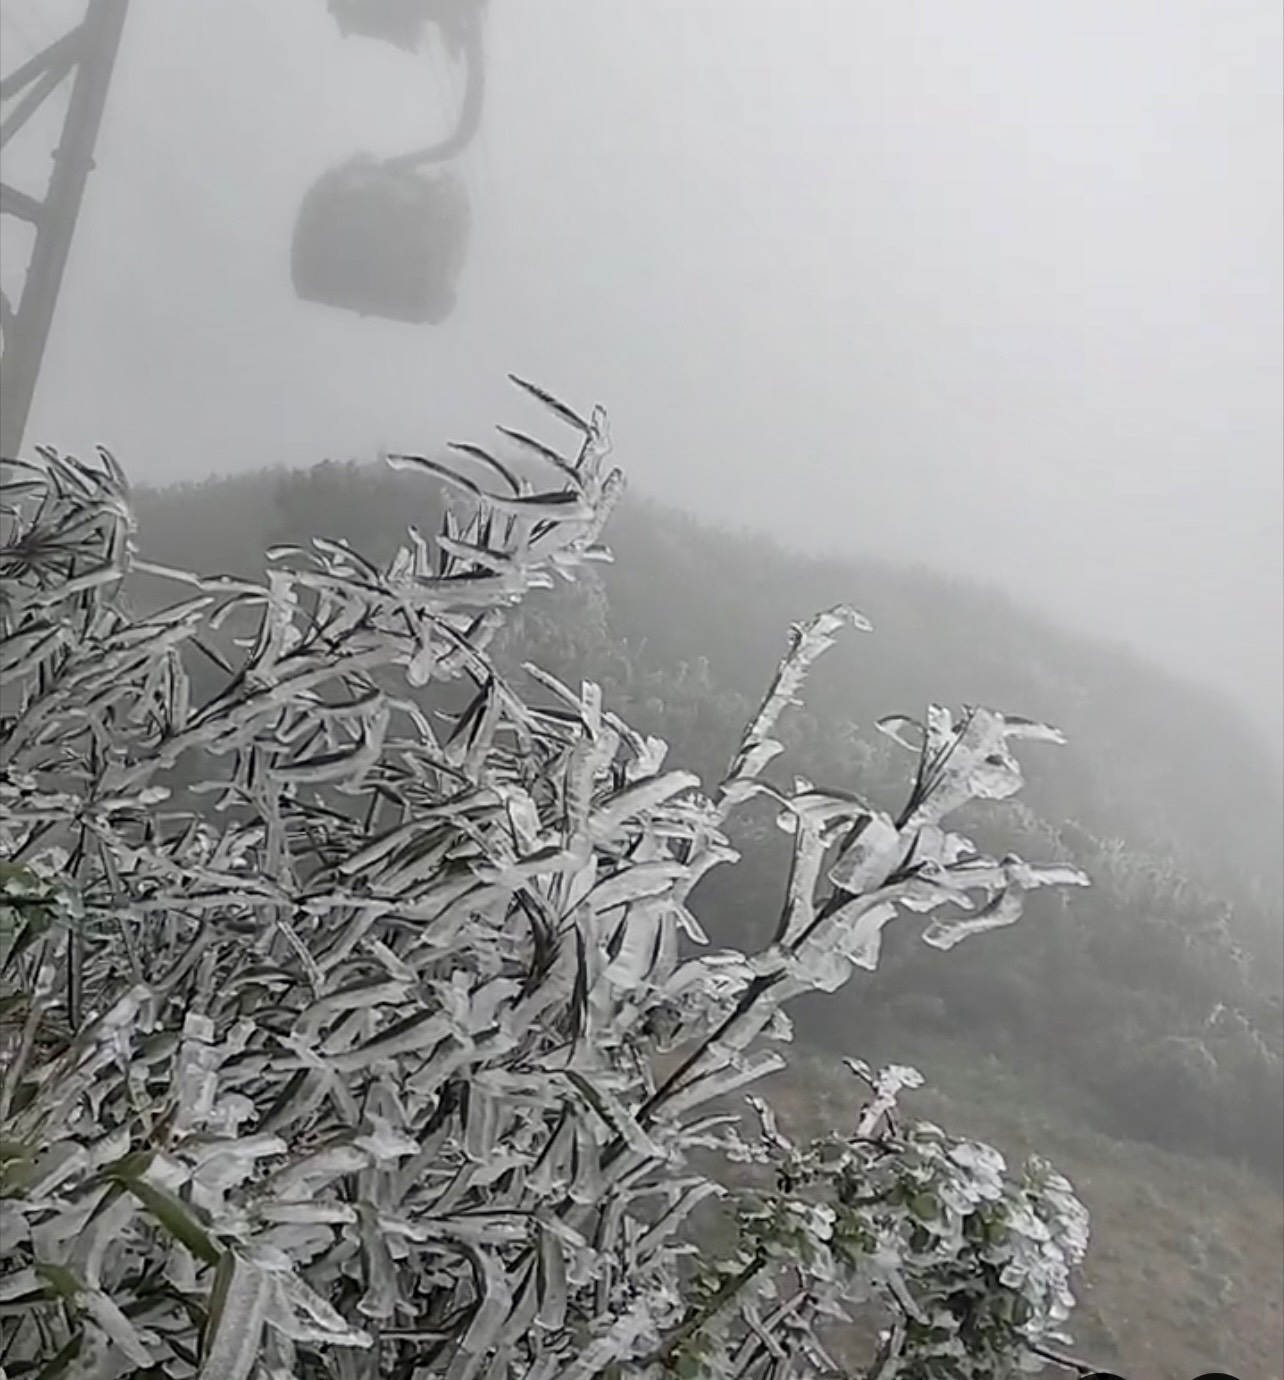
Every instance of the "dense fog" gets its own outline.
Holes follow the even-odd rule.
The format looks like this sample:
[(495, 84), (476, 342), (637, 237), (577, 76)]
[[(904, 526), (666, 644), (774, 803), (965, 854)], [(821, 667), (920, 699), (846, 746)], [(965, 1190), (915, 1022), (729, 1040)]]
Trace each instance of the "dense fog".
[[(1084, 0), (1052, 6), (993, 0), (944, 7), (911, 0), (778, 6), (661, 0), (494, 0), (487, 18), (488, 80), (483, 131), (461, 162), (473, 204), (473, 238), (454, 316), (436, 328), (377, 321), (296, 301), (289, 282), (289, 239), (301, 196), (322, 170), (358, 151), (401, 153), (446, 131), (460, 98), (461, 75), (441, 53), (414, 55), (338, 32), (321, 0), (226, 0), (198, 6), (134, 0), (28, 439), (77, 449), (108, 443), (135, 477), (161, 481), (475, 438), (503, 413), (506, 370), (516, 369), (573, 398), (605, 403), (632, 483), (670, 503), (813, 550), (884, 555), (991, 582), (1067, 624), (1119, 642), (1230, 695), (1279, 748), (1281, 735), (1281, 34), (1284, 11), (1270, 0)], [(2, 37), (6, 68), (56, 35), (76, 4), (5, 0)], [(6, 149), (6, 179), (33, 188), (47, 168), (49, 121), (37, 120)], [(5, 223), (3, 276), (10, 289), (23, 266), (22, 232)]]

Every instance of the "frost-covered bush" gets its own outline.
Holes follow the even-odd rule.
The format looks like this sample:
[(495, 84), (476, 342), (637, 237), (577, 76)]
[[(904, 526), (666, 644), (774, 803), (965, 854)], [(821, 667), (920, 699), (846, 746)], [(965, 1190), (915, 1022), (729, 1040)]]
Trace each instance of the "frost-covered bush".
[[(503, 677), (486, 648), (520, 596), (607, 555), (597, 540), (623, 486), (600, 411), (587, 421), (524, 384), (580, 437), (573, 460), (518, 432), (505, 435), (555, 478), (544, 492), (475, 446), (457, 466), (406, 456), (391, 461), (457, 493), (434, 543), (416, 531), (383, 567), (337, 541), (274, 551), (263, 581), (145, 568), (190, 589), (188, 598), (149, 615), (130, 612), (119, 586), (136, 559), (125, 479), (108, 455), (89, 465), (46, 453), (5, 473), (0, 798), (3, 1044), (0, 1359), (5, 1375), (268, 1377), (774, 1377), (843, 1375), (822, 1345), (828, 1325), (868, 1301), (895, 1318), (862, 1374), (993, 1378), (1041, 1365), (1072, 1303), (1067, 1278), (1086, 1247), (1087, 1217), (1066, 1181), (1042, 1163), (1011, 1176), (996, 1151), (896, 1117), (896, 1094), (916, 1073), (851, 1065), (868, 1090), (858, 1123), (805, 1146), (789, 1142), (758, 1098), (752, 1123), (711, 1106), (782, 1066), (788, 999), (876, 967), (882, 929), (930, 912), (924, 938), (940, 948), (1017, 919), (1026, 889), (1083, 880), (1075, 871), (983, 857), (944, 823), (967, 800), (1010, 797), (1022, 782), (1011, 741), (1057, 738), (1050, 729), (979, 708), (882, 725), (918, 757), (913, 794), (895, 819), (853, 795), (763, 777), (808, 668), (843, 626), (868, 626), (845, 606), (801, 622), (723, 780), (707, 788), (614, 714), (591, 683), (572, 689), (531, 666), (525, 692)], [(708, 869), (735, 861), (724, 827), (747, 800), (770, 798), (794, 847), (786, 901), (773, 940), (761, 953), (709, 952), (687, 900)], [(692, 1212), (717, 1199), (735, 1227), (724, 1253), (692, 1244)], [(186, 665), (197, 656), (218, 667), (222, 686), (207, 700), (192, 696)], [(759, 1165), (756, 1184), (736, 1187), (735, 1163)]]

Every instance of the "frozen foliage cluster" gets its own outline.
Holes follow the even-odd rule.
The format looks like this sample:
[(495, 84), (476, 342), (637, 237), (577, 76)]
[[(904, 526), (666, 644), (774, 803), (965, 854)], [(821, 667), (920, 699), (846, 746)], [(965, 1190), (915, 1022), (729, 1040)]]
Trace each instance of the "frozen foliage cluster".
[[(188, 596), (150, 616), (132, 612), (119, 589), (136, 558), (126, 482), (110, 456), (90, 465), (48, 453), (5, 474), (0, 735), (3, 1032), (0, 1362), (6, 1375), (586, 1380), (590, 1377), (817, 1377), (843, 1374), (824, 1342), (831, 1325), (868, 1302), (892, 1318), (865, 1372), (877, 1377), (999, 1377), (1038, 1367), (1055, 1351), (1087, 1237), (1087, 1216), (1065, 1179), (1040, 1162), (1013, 1174), (994, 1150), (897, 1117), (896, 1098), (916, 1072), (849, 1065), (867, 1093), (856, 1125), (796, 1145), (746, 1089), (783, 1063), (787, 999), (876, 967), (883, 928), (927, 916), (925, 939), (941, 948), (1016, 919), (1029, 888), (1083, 882), (1076, 871), (982, 856), (945, 822), (967, 800), (1010, 797), (1022, 783), (1012, 744), (1053, 730), (980, 708), (884, 724), (919, 760), (913, 791), (899, 817), (808, 782), (768, 783), (777, 727), (814, 661), (859, 614), (840, 607), (800, 623), (725, 778), (708, 789), (610, 711), (594, 684), (568, 687), (531, 666), (525, 691), (503, 678), (486, 648), (516, 600), (606, 554), (598, 539), (623, 486), (600, 411), (588, 419), (522, 384), (579, 437), (572, 458), (514, 430), (506, 440), (553, 477), (545, 491), (478, 446), (454, 463), (392, 457), (457, 495), (435, 541), (415, 530), (386, 567), (337, 541), (274, 551), (262, 582), (163, 570)], [(724, 830), (733, 811), (765, 792), (794, 842), (787, 897), (773, 941), (761, 953), (710, 952), (689, 900), (701, 875), (736, 858)], [(723, 1248), (697, 1247), (693, 1213), (712, 1199), (735, 1227)], [(184, 665), (197, 655), (219, 664), (223, 688), (196, 703)]]

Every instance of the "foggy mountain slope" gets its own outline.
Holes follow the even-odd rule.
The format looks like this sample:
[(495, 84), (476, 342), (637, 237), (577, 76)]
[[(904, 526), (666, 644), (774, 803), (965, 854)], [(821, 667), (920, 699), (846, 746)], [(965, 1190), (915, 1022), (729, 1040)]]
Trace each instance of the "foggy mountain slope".
[[(31, 439), (85, 452), (105, 439), (141, 478), (188, 478), (273, 457), (292, 464), (417, 436), (474, 435), (507, 405), (502, 371), (512, 367), (576, 397), (606, 400), (636, 480), (690, 509), (830, 550), (861, 546), (995, 582), (1071, 625), (1134, 641), (1163, 664), (1236, 694), (1280, 748), (1284, 603), (1281, 212), (1281, 6), (1272, 0), (967, 4), (806, 5), (783, 21), (779, 5), (573, 0), (550, 23), (543, 5), (488, 6), (493, 41), (484, 132), (463, 167), (479, 212), (466, 290), (450, 323), (426, 333), (298, 303), (289, 286), (289, 241), (300, 199), (318, 174), (356, 152), (410, 149), (454, 109), (448, 71), (382, 45), (343, 41), (319, 0), (224, 0), (216, 6), (135, 6), (33, 418)], [(38, 48), (84, 0), (6, 0), (0, 30), (14, 62)], [(48, 148), (35, 138), (27, 151), (32, 179), (48, 172)], [(0, 267), (16, 275), (26, 250), (17, 242)], [(20, 186), (20, 138), (4, 149)]]
[[(807, 690), (809, 712), (869, 732), (883, 714), (918, 713), (926, 702), (983, 703), (1054, 723), (1066, 732), (1070, 746), (1031, 779), (1026, 794), (1040, 813), (1178, 860), (1184, 873), (1215, 887), (1279, 906), (1284, 893), (1284, 789), (1270, 752), (1245, 715), (1206, 687), (1177, 679), (1122, 648), (1066, 631), (993, 589), (914, 566), (852, 554), (843, 559), (791, 553), (762, 535), (724, 531), (638, 493), (629, 493), (606, 534), (616, 560), (601, 569), (610, 633), (660, 667), (707, 660), (716, 681), (733, 692), (754, 697), (775, 664), (789, 623), (821, 607), (849, 601), (871, 617), (875, 632), (839, 642)], [(408, 521), (428, 522), (426, 485), (380, 467), (328, 462), (307, 471), (267, 471), (139, 492), (142, 549), (154, 558), (214, 569), (257, 571), (270, 541), (343, 534), (377, 555), (390, 552)]]
[[(603, 572), (615, 628), (631, 639), (644, 634), (657, 656), (674, 663), (706, 656), (720, 680), (751, 693), (776, 662), (782, 629), (811, 610), (838, 602), (852, 602), (874, 622), (873, 636), (849, 638), (834, 649), (809, 688), (808, 707), (870, 727), (876, 718), (895, 712), (916, 713), (926, 701), (987, 704), (1054, 723), (1066, 732), (1071, 746), (1028, 786), (1029, 798), (1059, 818), (1075, 818), (1092, 830), (1177, 857), (1185, 869), (1214, 883), (1277, 898), (1284, 893), (1284, 785), (1269, 745), (1238, 708), (1205, 686), (1172, 676), (1124, 647), (1065, 630), (995, 588), (854, 552), (842, 558), (791, 553), (765, 536), (714, 529), (633, 492), (614, 518), (609, 539), (617, 561)], [(927, 561), (931, 552), (913, 552), (910, 559)]]

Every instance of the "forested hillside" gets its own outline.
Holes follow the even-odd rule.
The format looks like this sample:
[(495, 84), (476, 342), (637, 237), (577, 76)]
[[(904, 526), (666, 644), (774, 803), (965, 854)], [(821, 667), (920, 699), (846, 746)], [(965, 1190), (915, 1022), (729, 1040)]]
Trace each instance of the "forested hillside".
[[(872, 1037), (947, 1038), (1051, 1077), (1077, 1094), (1102, 1131), (1249, 1162), (1277, 1178), (1282, 1161), (1281, 798), (1278, 769), (1243, 718), (1199, 688), (1174, 682), (1125, 651), (1061, 631), (993, 591), (942, 578), (923, 567), (931, 552), (907, 552), (907, 564), (791, 555), (758, 536), (717, 531), (633, 494), (612, 520), (610, 543), (617, 561), (563, 588), (530, 596), (503, 636), (499, 655), (514, 667), (530, 657), (564, 678), (592, 677), (630, 720), (671, 742), (674, 757), (713, 777), (723, 769), (758, 691), (778, 656), (781, 626), (841, 599), (870, 617), (875, 632), (840, 644), (813, 680), (806, 707), (785, 724), (791, 765), (811, 779), (890, 803), (903, 788), (913, 757), (875, 729), (875, 720), (891, 713), (919, 714), (926, 699), (993, 705), (1058, 724), (1072, 745), (1044, 772), (1033, 753), (1023, 802), (974, 810), (968, 827), (987, 848), (1078, 862), (1095, 881), (1089, 892), (1034, 900), (1014, 933), (982, 937), (947, 954), (924, 948), (904, 929), (889, 937), (880, 973), (799, 1008), (799, 1027), (812, 1041), (846, 1052)], [(378, 467), (327, 463), (305, 472), (267, 472), (138, 494), (143, 555), (201, 570), (256, 571), (269, 543), (343, 537), (380, 560), (396, 547), (407, 523), (433, 528), (421, 484)], [(788, 843), (765, 812), (746, 827), (756, 838), (742, 865), (707, 883), (701, 913), (715, 943), (746, 944), (776, 912)]]

